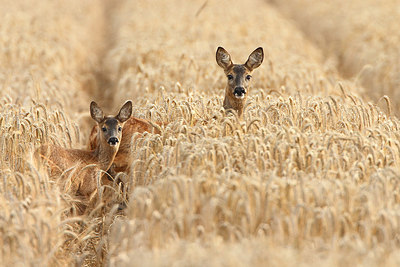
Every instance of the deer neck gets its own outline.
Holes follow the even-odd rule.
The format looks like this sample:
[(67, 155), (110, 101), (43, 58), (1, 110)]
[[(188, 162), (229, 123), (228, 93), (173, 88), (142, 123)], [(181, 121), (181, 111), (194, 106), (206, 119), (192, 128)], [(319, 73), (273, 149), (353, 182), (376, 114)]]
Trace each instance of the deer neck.
[(102, 170), (107, 171), (111, 166), (113, 162), (118, 151), (118, 147), (114, 147), (107, 145), (109, 144), (104, 144), (104, 142), (100, 142), (100, 143), (94, 151), (94, 156), (96, 159), (98, 167)]
[(244, 105), (247, 97), (246, 96), (242, 99), (238, 99), (234, 97), (235, 96), (229, 94), (229, 88), (228, 86), (226, 90), (225, 97), (223, 107), (227, 110), (232, 109), (236, 111), (237, 111), (239, 117), (241, 117), (243, 113)]

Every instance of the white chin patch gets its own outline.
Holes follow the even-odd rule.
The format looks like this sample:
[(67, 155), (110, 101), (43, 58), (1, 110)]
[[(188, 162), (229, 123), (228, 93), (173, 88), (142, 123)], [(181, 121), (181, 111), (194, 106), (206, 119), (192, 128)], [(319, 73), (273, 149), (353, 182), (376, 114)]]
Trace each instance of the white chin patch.
[(244, 94), (240, 96), (236, 95), (234, 96), (238, 99), (243, 99), (245, 96), (245, 94)]

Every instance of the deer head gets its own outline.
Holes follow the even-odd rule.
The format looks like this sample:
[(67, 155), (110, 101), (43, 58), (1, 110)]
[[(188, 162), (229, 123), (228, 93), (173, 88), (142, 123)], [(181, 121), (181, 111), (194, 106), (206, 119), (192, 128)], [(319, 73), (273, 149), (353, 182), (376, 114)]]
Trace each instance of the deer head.
[(225, 94), (224, 107), (226, 109), (233, 109), (238, 111), (240, 117), (243, 110), (244, 104), (247, 97), (253, 70), (260, 66), (263, 61), (264, 55), (262, 47), (255, 49), (249, 56), (247, 61), (243, 64), (233, 64), (230, 54), (222, 47), (218, 47), (216, 54), (216, 60), (218, 65), (223, 68), (225, 73), (227, 77), (227, 85)]
[(118, 150), (120, 142), (122, 138), (122, 129), (124, 124), (130, 117), (132, 113), (132, 102), (128, 101), (122, 106), (117, 116), (104, 116), (102, 109), (98, 106), (96, 102), (92, 101), (90, 105), (90, 113), (92, 118), (97, 122), (99, 131), (98, 132), (98, 138), (100, 146), (108, 146)]

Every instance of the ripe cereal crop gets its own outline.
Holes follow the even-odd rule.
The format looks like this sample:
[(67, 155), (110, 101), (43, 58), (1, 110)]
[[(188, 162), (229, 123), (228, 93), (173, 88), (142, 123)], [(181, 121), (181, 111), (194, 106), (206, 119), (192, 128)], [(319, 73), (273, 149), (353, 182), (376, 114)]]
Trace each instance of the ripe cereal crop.
[[(341, 40), (350, 34), (338, 15), (329, 11), (333, 4), (309, 0), (302, 6), (299, 1), (261, 1), (196, 0), (146, 1), (20, 1), (4, 2), (0, 10), (3, 19), (0, 25), (0, 153), (0, 263), (5, 266), (71, 266), (322, 266), (397, 266), (399, 262), (400, 192), (400, 126), (395, 89), (397, 81), (395, 39), (380, 38), (378, 42), (361, 42), (357, 34), (349, 46)], [(111, 183), (102, 184), (103, 171), (99, 172), (92, 205), (81, 214), (77, 209), (81, 202), (72, 191), (72, 181), (83, 177), (74, 164), (55, 177), (49, 175), (49, 165), (35, 158), (35, 150), (42, 145), (55, 145), (66, 148), (87, 149), (93, 124), (88, 105), (95, 100), (106, 114), (115, 114), (128, 99), (133, 102), (133, 117), (149, 121), (156, 131), (132, 133), (127, 172), (115, 173)], [(263, 47), (264, 60), (254, 73), (242, 115), (225, 113), (223, 103), (227, 78), (216, 62), (215, 53), (218, 46), (226, 47), (234, 62), (244, 62), (255, 48)], [(372, 37), (377, 29), (359, 21), (368, 21), (371, 16), (380, 17), (385, 24), (389, 19), (384, 15), (391, 2), (376, 6), (370, 1), (351, 0), (347, 5), (359, 8), (358, 19), (346, 23)], [(383, 47), (386, 56), (394, 61), (390, 64), (379, 63), (371, 69), (363, 58), (380, 58)], [(337, 20), (335, 32), (328, 27)], [(345, 16), (352, 17), (351, 10), (346, 10)]]

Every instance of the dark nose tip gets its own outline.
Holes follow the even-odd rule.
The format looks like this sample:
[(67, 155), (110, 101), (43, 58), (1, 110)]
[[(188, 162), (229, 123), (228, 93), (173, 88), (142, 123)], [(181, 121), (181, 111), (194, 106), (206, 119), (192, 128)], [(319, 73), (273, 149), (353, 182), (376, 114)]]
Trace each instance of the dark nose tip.
[(246, 93), (244, 88), (242, 87), (236, 87), (234, 90), (234, 95), (239, 96), (245, 95)]
[(116, 145), (119, 141), (117, 137), (111, 137), (108, 141), (109, 144), (112, 145)]

